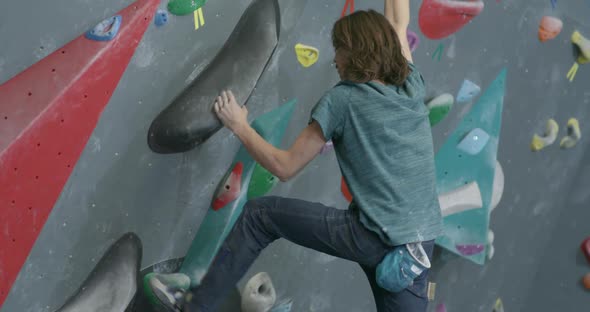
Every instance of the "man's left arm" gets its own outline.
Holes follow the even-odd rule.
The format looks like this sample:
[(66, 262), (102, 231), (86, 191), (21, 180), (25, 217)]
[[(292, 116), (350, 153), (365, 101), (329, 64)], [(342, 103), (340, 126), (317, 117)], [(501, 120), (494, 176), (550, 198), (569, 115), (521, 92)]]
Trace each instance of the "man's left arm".
[(262, 166), (274, 175), (284, 182), (294, 176), (310, 162), (319, 152), (326, 141), (322, 133), (320, 125), (315, 121), (309, 124), (300, 134), (292, 146), (287, 150), (283, 150), (275, 147), (259, 135), (250, 125), (247, 121), (247, 107), (238, 105), (231, 91), (223, 91), (221, 96), (218, 97), (215, 104), (215, 111), (222, 122), (227, 127), (237, 136), (253, 158)]

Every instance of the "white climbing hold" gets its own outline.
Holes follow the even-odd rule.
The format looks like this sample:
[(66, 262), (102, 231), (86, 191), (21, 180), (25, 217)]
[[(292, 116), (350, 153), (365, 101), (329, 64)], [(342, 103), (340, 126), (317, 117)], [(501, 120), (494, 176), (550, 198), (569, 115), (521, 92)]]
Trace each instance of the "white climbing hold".
[(482, 208), (483, 206), (480, 189), (476, 181), (446, 193), (439, 195), (439, 203), (443, 217), (474, 209)]
[(499, 161), (497, 159), (496, 162), (494, 177), (492, 192), (492, 196), (490, 206), (490, 213), (496, 208), (501, 200), (503, 194), (504, 188), (504, 175), (502, 167)]
[(247, 283), (244, 288), (241, 297), (241, 308), (243, 312), (267, 312), (271, 310), (276, 300), (276, 293), (269, 275), (265, 272), (260, 272), (252, 277)]

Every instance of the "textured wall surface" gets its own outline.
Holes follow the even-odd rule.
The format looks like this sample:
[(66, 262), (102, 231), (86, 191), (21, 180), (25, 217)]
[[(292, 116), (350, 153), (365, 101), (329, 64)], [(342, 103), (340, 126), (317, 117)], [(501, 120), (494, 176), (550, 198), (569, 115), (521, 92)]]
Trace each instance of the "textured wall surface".
[[(502, 128), (498, 153), (506, 178), (504, 194), (498, 208), (492, 213), (490, 227), (495, 233), (495, 256), (482, 267), (443, 251), (438, 252), (430, 279), (437, 283), (437, 296), (430, 308), (444, 302), (449, 311), (489, 311), (500, 296), (507, 311), (580, 311), (588, 309), (590, 294), (581, 287), (580, 279), (590, 268), (578, 249), (581, 242), (590, 233), (587, 184), (590, 157), (584, 131), (590, 112), (590, 65), (581, 65), (574, 82), (567, 81), (566, 74), (575, 60), (569, 35), (576, 29), (590, 37), (590, 5), (584, 1), (559, 1), (554, 9), (550, 1), (487, 0), (481, 14), (456, 33), (442, 40), (429, 40), (421, 34), (417, 18), (421, 1), (412, 1), (412, 30), (419, 34), (422, 42), (414, 53), (414, 61), (425, 77), (428, 95), (455, 94), (465, 78), (486, 89), (503, 67), (508, 69)], [(111, 243), (128, 231), (136, 232), (143, 242), (143, 268), (169, 259), (183, 257), (220, 181), (239, 147), (239, 141), (224, 128), (198, 148), (183, 154), (162, 155), (153, 153), (147, 146), (146, 134), (152, 119), (215, 57), (250, 1), (246, 0), (210, 0), (203, 8), (205, 24), (196, 31), (192, 15), (182, 17), (170, 15), (169, 23), (160, 29), (151, 23), (86, 147), (0, 311), (53, 311), (76, 290)], [(340, 15), (345, 0), (280, 0), (282, 24), (279, 46), (248, 102), (251, 119), (295, 97), (299, 101), (282, 146), (288, 146), (306, 125), (312, 105), (339, 79), (332, 65), (331, 26)], [(44, 1), (23, 0), (0, 3), (0, 83), (4, 82), (122, 8), (130, 4), (131, 0), (66, 0)], [(356, 264), (312, 251), (281, 240), (266, 249), (243, 281), (260, 271), (270, 272), (279, 296), (294, 298), (294, 311), (374, 311), (373, 300), (364, 274)], [(343, 209), (348, 205), (340, 192), (340, 176), (333, 152), (319, 156), (293, 180), (278, 185), (271, 194), (317, 201)], [(533, 134), (543, 132), (546, 120), (553, 117), (560, 126), (559, 140), (565, 133), (565, 125), (570, 116), (580, 120), (583, 138), (574, 149), (560, 150), (557, 143), (535, 154), (528, 148)], [(455, 105), (448, 118), (433, 129), (436, 148), (440, 147), (473, 102)], [(536, 36), (539, 22), (544, 15), (558, 16), (565, 24), (558, 38), (541, 44)], [(320, 49), (319, 61), (307, 69), (297, 62), (293, 47), (298, 42)], [(381, 0), (356, 0), (355, 9), (383, 9)], [(441, 43), (444, 49), (440, 60), (431, 56)]]

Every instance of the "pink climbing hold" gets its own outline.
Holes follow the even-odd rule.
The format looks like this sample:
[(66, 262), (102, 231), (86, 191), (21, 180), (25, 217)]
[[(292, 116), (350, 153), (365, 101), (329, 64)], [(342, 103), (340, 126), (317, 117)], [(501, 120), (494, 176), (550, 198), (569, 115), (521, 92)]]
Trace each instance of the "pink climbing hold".
[(436, 312), (444, 312), (448, 311), (446, 309), (446, 307), (444, 303), (439, 303), (441, 304), (437, 305), (436, 310)]
[(456, 248), (459, 252), (460, 253), (465, 256), (469, 256), (481, 253), (485, 250), (485, 246), (481, 244), (467, 244), (465, 245), (456, 245)]
[(425, 36), (431, 39), (442, 39), (456, 32), (481, 13), (484, 8), (484, 2), (480, 0), (468, 1), (446, 0), (424, 0), (419, 11), (419, 26)]
[(560, 33), (563, 27), (563, 22), (559, 19), (554, 17), (548, 16), (544, 16), (541, 20), (538, 31), (538, 36), (540, 41), (543, 42), (553, 39)]

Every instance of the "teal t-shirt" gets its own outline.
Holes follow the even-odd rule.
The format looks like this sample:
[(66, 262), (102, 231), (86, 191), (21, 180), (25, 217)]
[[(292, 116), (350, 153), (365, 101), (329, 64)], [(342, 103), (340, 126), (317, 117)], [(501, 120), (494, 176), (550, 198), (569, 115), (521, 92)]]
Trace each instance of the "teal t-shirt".
[(369, 229), (379, 234), (383, 241), (393, 246), (414, 242), (432, 240), (442, 234), (442, 218), (437, 195), (433, 143), (430, 123), (428, 118), (429, 112), (424, 102), (425, 92), (424, 80), (414, 65), (410, 64), (411, 73), (406, 80), (403, 86), (384, 85), (376, 82), (360, 83), (341, 81), (324, 95), (312, 110), (311, 119), (317, 121), (321, 127), (325, 138), (333, 141), (337, 159), (344, 178), (353, 197), (350, 209), (358, 209), (361, 222)]

